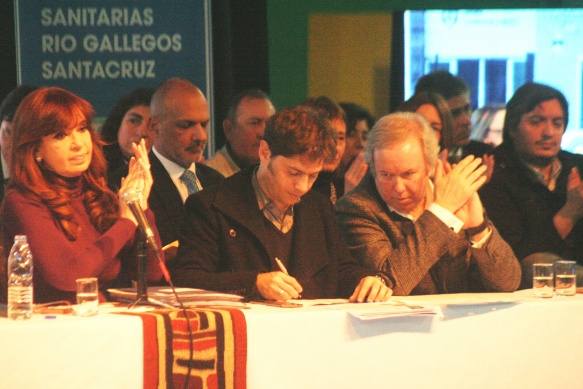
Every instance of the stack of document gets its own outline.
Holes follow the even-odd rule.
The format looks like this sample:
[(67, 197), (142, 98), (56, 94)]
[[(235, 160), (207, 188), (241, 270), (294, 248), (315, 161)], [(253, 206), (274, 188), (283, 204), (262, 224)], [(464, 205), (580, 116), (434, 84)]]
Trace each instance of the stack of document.
[(405, 304), (414, 305), (448, 306), (465, 306), (486, 305), (510, 303), (517, 303), (528, 297), (533, 297), (533, 292), (529, 289), (511, 293), (462, 293), (427, 295), (406, 296), (398, 297), (394, 296), (391, 301), (398, 301)]
[[(176, 292), (179, 298), (186, 307), (203, 306), (243, 306), (243, 296), (212, 291), (202, 289), (186, 288), (176, 288)], [(170, 287), (147, 287), (147, 295), (149, 299), (174, 307), (179, 307), (179, 304), (174, 293)], [(125, 303), (130, 303), (136, 300), (136, 288), (123, 288), (121, 289), (107, 289), (111, 297), (117, 301)]]
[(440, 306), (422, 306), (416, 303), (411, 304), (393, 299), (386, 302), (362, 303), (357, 303), (351, 302), (347, 299), (339, 299), (302, 299), (283, 301), (274, 301), (272, 300), (253, 302), (258, 305), (267, 305), (288, 308), (325, 309), (346, 311), (349, 315), (362, 320), (369, 320), (396, 317), (409, 316), (432, 315), (443, 315)]
[(390, 301), (385, 303), (375, 303), (359, 304), (357, 309), (349, 309), (348, 313), (352, 316), (361, 320), (371, 320), (396, 317), (409, 316), (434, 315), (443, 316), (440, 307), (432, 306), (425, 306), (402, 303), (403, 302), (392, 302)]

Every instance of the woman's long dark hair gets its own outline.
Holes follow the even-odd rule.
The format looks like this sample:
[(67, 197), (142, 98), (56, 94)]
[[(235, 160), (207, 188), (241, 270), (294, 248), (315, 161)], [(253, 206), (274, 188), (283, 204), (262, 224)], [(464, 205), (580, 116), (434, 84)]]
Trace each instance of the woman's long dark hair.
[(401, 104), (394, 112), (415, 112), (423, 105), (428, 104), (435, 107), (439, 115), (442, 122), (442, 127), (440, 144), (440, 148), (451, 150), (457, 146), (454, 140), (455, 125), (447, 101), (439, 94), (431, 92), (419, 92)]
[(84, 117), (89, 130), (93, 146), (90, 165), (81, 176), (83, 202), (92, 224), (100, 232), (106, 232), (119, 218), (119, 205), (116, 195), (108, 189), (106, 178), (106, 165), (100, 144), (100, 140), (92, 125), (94, 111), (90, 103), (70, 92), (56, 87), (40, 88), (29, 94), (20, 104), (13, 121), (14, 131), (10, 187), (18, 190), (27, 196), (40, 199), (49, 209), (69, 240), (76, 240), (80, 232), (80, 227), (74, 216), (71, 199), (73, 189), (69, 181), (46, 168), (43, 163), (35, 160), (36, 153), (44, 137), (70, 128), (76, 124), (79, 113)]
[(100, 134), (103, 141), (103, 149), (109, 172), (114, 171), (125, 164), (123, 154), (118, 142), (118, 134), (124, 116), (129, 110), (137, 106), (149, 106), (155, 88), (147, 87), (142, 87), (136, 89), (125, 95), (117, 101), (115, 105), (104, 122), (101, 128)]

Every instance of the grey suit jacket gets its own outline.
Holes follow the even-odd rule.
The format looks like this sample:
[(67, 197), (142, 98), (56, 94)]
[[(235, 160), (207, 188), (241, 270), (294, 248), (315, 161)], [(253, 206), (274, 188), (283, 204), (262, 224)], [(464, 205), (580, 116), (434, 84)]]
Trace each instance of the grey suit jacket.
[(336, 213), (341, 229), (352, 255), (363, 264), (373, 269), (382, 271), (394, 282), (394, 295), (472, 292), (483, 291), (515, 291), (520, 284), (521, 274), (520, 266), (510, 247), (501, 237), (494, 226), (489, 240), (482, 249), (473, 248), (463, 232), (455, 233), (430, 211), (426, 211), (414, 222), (390, 211), (378, 193), (372, 176), (367, 174), (358, 187), (341, 198), (336, 205)]

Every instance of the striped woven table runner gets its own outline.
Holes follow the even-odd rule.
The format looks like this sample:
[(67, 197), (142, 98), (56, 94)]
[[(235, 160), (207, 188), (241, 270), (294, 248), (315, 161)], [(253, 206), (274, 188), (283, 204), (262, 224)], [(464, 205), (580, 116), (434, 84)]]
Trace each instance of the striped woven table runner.
[[(247, 335), (245, 317), (240, 310), (233, 308), (207, 309), (201, 308), (187, 310), (193, 333), (193, 356), (189, 387), (195, 389), (217, 389), (224, 388), (245, 389), (246, 383)], [(189, 358), (189, 339), (187, 323), (182, 310), (158, 309), (150, 312), (125, 312), (121, 314), (137, 315), (142, 318), (144, 333), (144, 389), (183, 388), (188, 368)]]

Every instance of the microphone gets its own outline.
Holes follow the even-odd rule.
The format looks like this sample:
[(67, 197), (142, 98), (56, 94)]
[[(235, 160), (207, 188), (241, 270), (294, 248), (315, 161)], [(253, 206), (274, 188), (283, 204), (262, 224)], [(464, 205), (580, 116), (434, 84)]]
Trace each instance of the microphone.
[(138, 225), (147, 242), (153, 250), (157, 253), (159, 253), (159, 248), (157, 243), (152, 229), (141, 207), (140, 202), (141, 196), (141, 192), (135, 189), (126, 189), (122, 194), (122, 201), (129, 207), (131, 211), (138, 223)]

